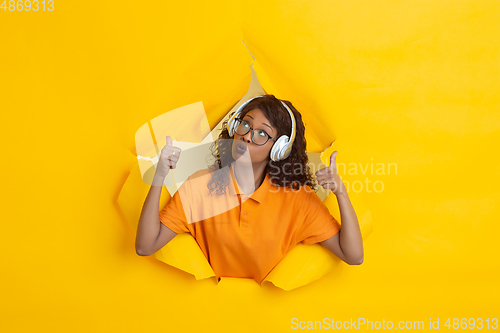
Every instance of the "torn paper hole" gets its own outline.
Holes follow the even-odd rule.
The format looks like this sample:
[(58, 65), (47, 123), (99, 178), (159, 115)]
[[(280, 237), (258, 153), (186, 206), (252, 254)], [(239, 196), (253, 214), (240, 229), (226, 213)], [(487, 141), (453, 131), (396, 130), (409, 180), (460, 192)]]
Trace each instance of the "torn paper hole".
[[(166, 142), (165, 138), (167, 134), (175, 139), (173, 145), (184, 145), (183, 151), (192, 151), (197, 147), (202, 147), (200, 151), (206, 151), (207, 147), (217, 138), (222, 122), (228, 118), (230, 113), (245, 101), (254, 96), (265, 94), (251, 65), (252, 77), (250, 87), (246, 95), (228, 111), (226, 115), (211, 132), (201, 101), (169, 112), (156, 118), (138, 130), (136, 137), (138, 163), (132, 167), (130, 174), (119, 195), (118, 202), (127, 220), (136, 231), (144, 198), (148, 193), (160, 151)], [(268, 282), (284, 290), (290, 290), (307, 284), (320, 278), (335, 269), (341, 261), (320, 244), (306, 245), (297, 243), (268, 274), (262, 283)], [(159, 260), (194, 275), (197, 280), (216, 277), (216, 276), (196, 241), (188, 232), (178, 235), (154, 255)], [(187, 163), (193, 167), (178, 168), (171, 173), (171, 177), (167, 177), (165, 184), (169, 193), (161, 196), (160, 207), (164, 207), (170, 198), (190, 175), (206, 166), (199, 159), (197, 163)], [(354, 195), (350, 198), (356, 208), (364, 239), (371, 231), (371, 214), (362, 204), (362, 200)], [(335, 218), (341, 221), (336, 202), (320, 187), (318, 194)], [(324, 153), (308, 153), (311, 167), (318, 171), (326, 161)], [(338, 149), (338, 139), (330, 148)], [(192, 130), (195, 123), (197, 130)], [(177, 120), (180, 124), (176, 125)]]

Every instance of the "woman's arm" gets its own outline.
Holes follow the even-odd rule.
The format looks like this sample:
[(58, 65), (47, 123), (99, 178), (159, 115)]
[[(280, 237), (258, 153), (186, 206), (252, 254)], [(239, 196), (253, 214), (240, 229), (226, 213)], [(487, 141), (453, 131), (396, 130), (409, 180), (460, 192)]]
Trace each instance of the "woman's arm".
[(326, 190), (330, 189), (336, 195), (341, 216), (341, 230), (335, 235), (321, 243), (342, 260), (349, 264), (361, 264), (364, 259), (364, 254), (362, 236), (356, 214), (348, 196), (346, 188), (337, 172), (336, 161), (336, 156), (339, 151), (334, 151), (330, 157), (330, 166), (319, 170), (316, 174), (319, 185), (323, 186)]
[(335, 235), (320, 243), (323, 245), (336, 255), (342, 260), (351, 265), (358, 265), (363, 263), (364, 257), (363, 242), (358, 220), (353, 207), (348, 196), (347, 191), (343, 183), (342, 184), (342, 190), (336, 195), (341, 215), (341, 230)]
[(159, 219), (159, 205), (163, 183), (165, 177), (155, 174), (152, 185), (146, 198), (141, 214), (140, 220), (138, 226), (135, 246), (137, 255), (146, 256), (153, 254), (167, 244), (170, 240), (174, 238), (177, 234), (161, 223)]
[(176, 168), (176, 164), (180, 156), (181, 149), (172, 145), (172, 140), (170, 136), (166, 136), (166, 144), (162, 149), (153, 180), (152, 185), (146, 198), (141, 214), (138, 226), (135, 246), (137, 254), (143, 256), (151, 255), (160, 249), (177, 235), (177, 234), (161, 223), (159, 219), (159, 205), (163, 183), (170, 170)]

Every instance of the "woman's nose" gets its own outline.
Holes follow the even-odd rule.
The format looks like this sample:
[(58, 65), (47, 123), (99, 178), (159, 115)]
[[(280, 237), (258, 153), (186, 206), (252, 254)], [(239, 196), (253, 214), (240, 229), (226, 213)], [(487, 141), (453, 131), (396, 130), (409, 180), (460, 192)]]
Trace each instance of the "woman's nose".
[(251, 129), (248, 133), (243, 136), (243, 139), (248, 143), (252, 142), (251, 137), (252, 133)]

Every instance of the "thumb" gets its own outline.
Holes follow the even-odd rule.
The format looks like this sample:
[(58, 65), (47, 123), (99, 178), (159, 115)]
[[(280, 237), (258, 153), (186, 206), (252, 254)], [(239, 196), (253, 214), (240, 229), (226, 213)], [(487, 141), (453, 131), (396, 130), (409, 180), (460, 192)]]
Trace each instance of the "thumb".
[(332, 167), (336, 169), (337, 169), (336, 162), (336, 156), (338, 153), (338, 151), (335, 151), (331, 154), (330, 159), (330, 167)]
[(166, 140), (167, 145), (172, 146), (172, 140), (170, 136), (168, 136), (167, 135)]

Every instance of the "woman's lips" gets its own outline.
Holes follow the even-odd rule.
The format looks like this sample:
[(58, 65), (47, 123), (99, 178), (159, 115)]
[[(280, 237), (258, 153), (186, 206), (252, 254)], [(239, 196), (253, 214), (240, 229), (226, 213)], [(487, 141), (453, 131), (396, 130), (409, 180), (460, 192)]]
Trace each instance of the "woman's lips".
[(241, 153), (244, 153), (245, 152), (247, 148), (246, 145), (239, 143), (236, 145), (236, 149)]

